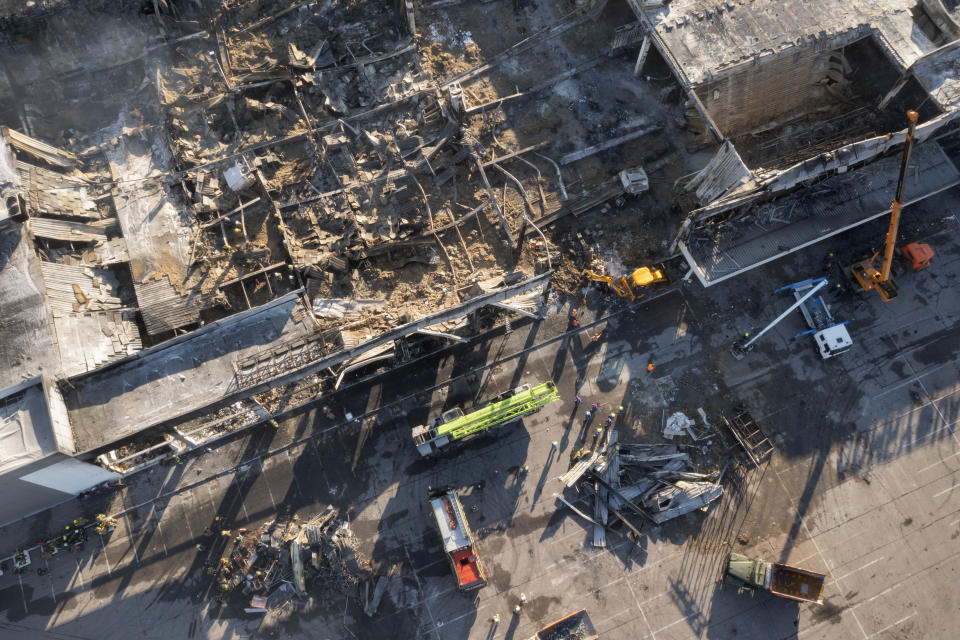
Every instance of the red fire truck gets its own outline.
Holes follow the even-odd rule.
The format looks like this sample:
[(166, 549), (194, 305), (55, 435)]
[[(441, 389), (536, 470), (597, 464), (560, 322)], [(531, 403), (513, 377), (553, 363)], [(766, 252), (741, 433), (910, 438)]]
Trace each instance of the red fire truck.
[(449, 560), (460, 591), (465, 592), (481, 588), (487, 585), (484, 569), (478, 556), (475, 544), (456, 491), (448, 490), (430, 499), (430, 503), (443, 543), (445, 552)]

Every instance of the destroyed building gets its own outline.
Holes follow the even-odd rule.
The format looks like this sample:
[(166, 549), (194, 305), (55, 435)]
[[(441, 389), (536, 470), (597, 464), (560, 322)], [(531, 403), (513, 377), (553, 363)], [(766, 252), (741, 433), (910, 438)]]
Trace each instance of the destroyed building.
[[(960, 11), (955, 0), (261, 0), (107, 2), (103, 0), (0, 2), (0, 363), (0, 450), (1, 526), (101, 485), (116, 493), (65, 506), (107, 503), (97, 525), (43, 513), (28, 524), (35, 564), (26, 574), (17, 548), (9, 620), (53, 595), (55, 616), (85, 616), (84, 627), (46, 626), (83, 634), (109, 616), (137, 618), (138, 596), (169, 587), (150, 615), (174, 618), (188, 607), (192, 635), (210, 610), (232, 625), (298, 614), (325, 620), (333, 637), (382, 625), (376, 636), (462, 637), (541, 627), (536, 637), (596, 637), (585, 609), (556, 620), (562, 598), (582, 598), (602, 611), (597, 625), (635, 638), (633, 606), (653, 636), (688, 624), (695, 637), (749, 634), (739, 602), (726, 620), (704, 605), (727, 596), (712, 581), (723, 545), (750, 543), (734, 531), (749, 516), (773, 550), (802, 551), (814, 527), (852, 516), (832, 481), (864, 470), (853, 502), (876, 500), (864, 469), (894, 448), (909, 451), (925, 439), (955, 445), (954, 405), (939, 409), (954, 380), (925, 386), (928, 373), (953, 374), (929, 352), (955, 350), (954, 310), (910, 344), (891, 333), (856, 343), (863, 356), (810, 363), (772, 346), (737, 364), (758, 337), (797, 308), (791, 307), (758, 333), (753, 324), (778, 313), (746, 287), (712, 288), (839, 234), (852, 253), (870, 255), (863, 238), (889, 213), (907, 135), (905, 112), (919, 112), (904, 206), (935, 198), (960, 184)], [(489, 419), (466, 450), (418, 460), (409, 434), (535, 385), (547, 385), (558, 402), (530, 420)], [(93, 550), (104, 569), (76, 561), (77, 576), (40, 574), (51, 554), (109, 522), (118, 531)], [(786, 286), (812, 331), (864, 320), (868, 311), (834, 318), (819, 294), (804, 303), (796, 287), (827, 287), (820, 277)], [(929, 509), (917, 493), (888, 505), (891, 544), (923, 545), (902, 531)], [(845, 555), (856, 528), (824, 545), (837, 584), (863, 562)], [(817, 621), (829, 626), (880, 595), (854, 596), (850, 581)], [(910, 436), (874, 441), (867, 430), (903, 409)], [(940, 470), (933, 458), (905, 466), (908, 476)], [(787, 259), (749, 285), (800, 269)], [(953, 481), (944, 474), (929, 498), (953, 497)], [(102, 599), (118, 583), (110, 605), (75, 606), (74, 597)], [(844, 396), (833, 417), (824, 418), (827, 392)], [(456, 500), (428, 502), (440, 483)], [(767, 470), (765, 502), (749, 509)], [(885, 514), (864, 510), (867, 533)], [(889, 357), (888, 340), (902, 361), (876, 372)], [(143, 564), (155, 581), (128, 580)], [(930, 447), (942, 464), (957, 451)], [(891, 629), (879, 616), (868, 630)]]
[(305, 398), (340, 385), (345, 376), (410, 359), (424, 345), (460, 341), (496, 321), (540, 314), (551, 296), (579, 288), (584, 260), (576, 247), (598, 249), (600, 236), (581, 226), (615, 227), (593, 259), (610, 273), (681, 253), (706, 287), (886, 213), (906, 107), (921, 104), (911, 203), (960, 182), (955, 151), (957, 12), (936, 0), (816, 0), (782, 13), (774, 0), (540, 2), (517, 21), (469, 31), (449, 19), (450, 2), (369, 4), (329, 1), (286, 4), (230, 0), (215, 6), (170, 1), (106, 12), (104, 2), (39, 2), (5, 13), (0, 52), (3, 270), (4, 318), (19, 318), (0, 340), (0, 354), (16, 368), (1, 387), (11, 388), (24, 377), (38, 380), (57, 416), (58, 452), (91, 457), (124, 472), (155, 456), (182, 450), (235, 428), (270, 418), (269, 393), (312, 381)]
[[(112, 61), (104, 65), (103, 39), (81, 37), (91, 26), (78, 3), (58, 3), (8, 17), (7, 84), (6, 122), (19, 127), (5, 129), (7, 234), (20, 233), (39, 269), (48, 325), (33, 359), (43, 376), (60, 381), (70, 423), (70, 452), (83, 455), (202, 409), (217, 407), (317, 372), (363, 365), (366, 358), (406, 358), (417, 339), (460, 340), (493, 317), (537, 314), (546, 284), (562, 259), (548, 227), (568, 214), (579, 214), (624, 192), (618, 172), (595, 159), (611, 149), (629, 166), (664, 160), (670, 146), (634, 147), (625, 144), (677, 124), (631, 108), (633, 71), (617, 54), (635, 41), (635, 30), (620, 31), (603, 52), (564, 51), (551, 69), (546, 55), (536, 77), (503, 57), (503, 75), (490, 79), (472, 38), (433, 23), (423, 35), (407, 12), (322, 2), (273, 11), (256, 3), (229, 3), (215, 12), (161, 3), (161, 13), (116, 15), (120, 38), (110, 44)], [(552, 47), (555, 37), (572, 28), (609, 37), (628, 9), (597, 3), (566, 15), (562, 29), (547, 29), (521, 49)], [(25, 66), (12, 34), (38, 32), (37, 64)], [(580, 78), (601, 68), (624, 86), (618, 95)], [(24, 348), (11, 343), (6, 350), (14, 361)], [(51, 90), (61, 99), (57, 107), (45, 99)]]
[(712, 3), (691, 0), (673, 2), (647, 12), (636, 1), (629, 2), (650, 30), (649, 37), (689, 96), (689, 108), (699, 116), (706, 132), (724, 143), (717, 155), (687, 183), (699, 205), (688, 214), (675, 243), (704, 287), (712, 285), (888, 213), (897, 170), (896, 149), (902, 148), (907, 109), (918, 108), (920, 119), (912, 165), (918, 179), (906, 193), (909, 205), (956, 185), (960, 179), (955, 152), (958, 90), (956, 40), (960, 32), (955, 6), (935, 0), (916, 3), (882, 0), (805, 2), (782, 12), (782, 3), (769, 1)]

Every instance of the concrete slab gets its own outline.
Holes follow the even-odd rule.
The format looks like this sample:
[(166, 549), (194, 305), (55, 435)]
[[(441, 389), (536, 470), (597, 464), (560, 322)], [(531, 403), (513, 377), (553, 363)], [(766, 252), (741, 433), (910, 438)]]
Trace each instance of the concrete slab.
[(90, 451), (157, 424), (209, 404), (218, 396), (224, 396), (234, 390), (234, 365), (237, 359), (260, 352), (267, 345), (276, 341), (292, 341), (308, 335), (312, 329), (304, 324), (298, 310), (300, 299), (293, 293), (257, 308), (228, 317), (189, 334), (157, 345), (113, 366), (74, 378), (65, 396), (78, 452)]
[(34, 251), (25, 227), (19, 225), (0, 231), (0, 297), (3, 301), (4, 329), (0, 334), (0, 355), (3, 361), (12, 365), (0, 368), (0, 390), (21, 383), (25, 379), (43, 375), (53, 376), (59, 371), (60, 365), (59, 353), (44, 298), (44, 286), (40, 268), (40, 262)]

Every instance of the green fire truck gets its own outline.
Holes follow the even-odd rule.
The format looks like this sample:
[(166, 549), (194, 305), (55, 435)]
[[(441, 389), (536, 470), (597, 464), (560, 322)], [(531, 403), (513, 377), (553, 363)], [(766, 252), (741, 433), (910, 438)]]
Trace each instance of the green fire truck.
[(412, 437), (419, 453), (423, 456), (427, 456), (452, 443), (483, 432), (493, 427), (511, 422), (533, 413), (559, 398), (554, 382), (549, 381), (532, 387), (523, 385), (497, 398), (492, 402), (481, 408), (466, 414), (458, 407), (452, 408), (433, 420), (427, 425), (420, 425), (412, 428)]

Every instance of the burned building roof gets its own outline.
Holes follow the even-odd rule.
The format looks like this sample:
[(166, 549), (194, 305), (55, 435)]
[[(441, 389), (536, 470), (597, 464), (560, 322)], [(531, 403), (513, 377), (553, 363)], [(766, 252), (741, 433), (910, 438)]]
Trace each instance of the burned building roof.
[(760, 59), (785, 54), (796, 56), (809, 47), (824, 52), (836, 50), (862, 37), (874, 35), (889, 46), (889, 54), (906, 66), (922, 54), (937, 47), (936, 38), (923, 33), (912, 10), (917, 3), (905, 0), (816, 0), (799, 3), (785, 3), (778, 0), (737, 0), (717, 3), (700, 0), (675, 0), (647, 13), (657, 33), (691, 84), (698, 85), (710, 82), (739, 67), (764, 64)]
[(2, 315), (3, 329), (0, 333), (0, 358), (5, 364), (0, 370), (0, 389), (10, 387), (37, 375), (55, 375), (59, 369), (60, 363), (59, 353), (45, 302), (43, 281), (39, 261), (34, 253), (25, 228), (17, 226), (0, 231), (0, 299), (2, 303)]
[(113, 366), (73, 378), (64, 396), (78, 451), (89, 451), (168, 420), (222, 400), (237, 390), (235, 376), (237, 360), (260, 352), (271, 343), (292, 341), (310, 334), (313, 323), (302, 310), (302, 303), (296, 294), (290, 294), (258, 308), (232, 316), (144, 351)]
[[(793, 192), (768, 201), (745, 200), (743, 204), (724, 213), (722, 221), (691, 232), (679, 245), (703, 285), (711, 286), (790, 253), (888, 214), (896, 185), (900, 158), (894, 154), (861, 167), (825, 178), (813, 188)], [(935, 141), (916, 146), (911, 159), (910, 174), (916, 177), (906, 190), (904, 204), (912, 204), (960, 184), (960, 167)]]
[[(29, 297), (38, 344), (51, 354), (47, 373), (62, 376), (79, 449), (88, 451), (145, 428), (331, 367), (336, 387), (352, 370), (405, 357), (404, 341), (415, 336), (460, 341), (488, 319), (541, 313), (547, 281), (570, 295), (580, 287), (584, 260), (616, 272), (669, 255), (671, 237), (709, 283), (826, 235), (806, 206), (793, 208), (787, 229), (747, 230), (751, 207), (766, 211), (795, 187), (850, 169), (841, 186), (878, 203), (889, 180), (865, 166), (897, 146), (901, 107), (923, 98), (922, 136), (947, 129), (953, 112), (950, 47), (937, 48), (953, 32), (952, 15), (926, 0), (918, 11), (899, 0), (822, 0), (794, 5), (766, 0), (727, 2), (611, 3), (598, 0), (572, 6), (546, 2), (519, 24), (467, 32), (451, 19), (449, 3), (435, 3), (407, 12), (399, 4), (341, 3), (279, 7), (252, 1), (212, 6), (159, 4), (147, 15), (127, 6), (96, 23), (83, 14), (101, 5), (47, 2), (8, 20), (12, 33), (30, 35), (37, 44), (30, 56), (14, 36), (0, 40), (4, 116), (4, 225), (20, 217), (37, 296)], [(931, 144), (917, 158), (930, 171), (922, 187), (932, 193), (953, 183), (955, 170)], [(873, 210), (857, 219), (834, 212), (831, 234), (881, 213)], [(625, 233), (603, 235), (604, 217), (615, 218)], [(620, 176), (643, 175), (642, 189)], [(646, 59), (652, 41), (661, 59)]]

